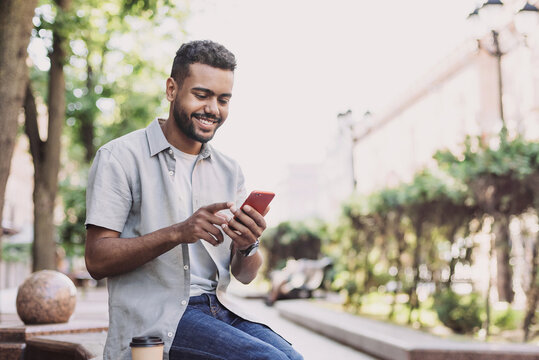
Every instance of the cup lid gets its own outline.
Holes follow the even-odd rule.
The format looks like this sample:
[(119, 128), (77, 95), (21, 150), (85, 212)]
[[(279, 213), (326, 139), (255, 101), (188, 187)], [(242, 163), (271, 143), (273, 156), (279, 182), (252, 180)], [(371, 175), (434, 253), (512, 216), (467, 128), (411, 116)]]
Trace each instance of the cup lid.
[(153, 346), (164, 345), (164, 343), (160, 337), (154, 336), (144, 336), (140, 337), (133, 337), (130, 343), (130, 347), (149, 347)]

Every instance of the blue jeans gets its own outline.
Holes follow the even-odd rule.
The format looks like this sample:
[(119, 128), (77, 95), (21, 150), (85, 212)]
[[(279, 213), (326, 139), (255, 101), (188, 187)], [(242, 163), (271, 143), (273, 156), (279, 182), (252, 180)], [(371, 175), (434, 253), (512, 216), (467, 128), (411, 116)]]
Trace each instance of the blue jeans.
[(265, 325), (248, 321), (227, 310), (217, 299), (214, 294), (202, 294), (202, 295), (190, 298), (188, 306), (179, 323), (169, 356), (169, 360), (260, 360), (265, 359), (270, 360), (299, 360), (304, 358), (296, 352), (288, 342)]

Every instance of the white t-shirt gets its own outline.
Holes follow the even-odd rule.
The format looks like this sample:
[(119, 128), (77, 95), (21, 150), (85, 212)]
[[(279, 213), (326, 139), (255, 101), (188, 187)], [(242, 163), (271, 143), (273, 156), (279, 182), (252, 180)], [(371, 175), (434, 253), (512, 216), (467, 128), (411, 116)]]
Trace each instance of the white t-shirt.
[[(217, 267), (209, 255), (202, 242), (204, 240), (200, 240), (188, 245), (189, 249), (190, 269), (190, 296), (196, 296), (205, 293), (215, 293), (217, 285)], [(193, 155), (185, 153), (173, 147), (174, 154), (176, 159), (176, 170), (175, 183), (182, 211), (181, 218), (186, 219), (193, 214), (192, 191), (192, 174), (196, 163), (197, 155)]]

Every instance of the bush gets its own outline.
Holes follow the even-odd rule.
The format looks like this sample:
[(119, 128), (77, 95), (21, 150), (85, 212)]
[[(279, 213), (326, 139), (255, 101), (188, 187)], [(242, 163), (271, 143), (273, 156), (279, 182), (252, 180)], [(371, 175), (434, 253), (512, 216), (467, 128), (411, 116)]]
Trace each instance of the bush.
[(513, 330), (517, 328), (522, 320), (522, 315), (521, 313), (510, 308), (507, 308), (506, 310), (500, 313), (494, 314), (494, 325), (501, 329), (506, 330)]
[(434, 308), (440, 321), (446, 326), (451, 329), (456, 333), (461, 334), (472, 333), (476, 330), (481, 327), (482, 321), (482, 313), (480, 301), (481, 298), (479, 294), (473, 293), (468, 295), (462, 296), (449, 289), (445, 289), (435, 294)]
[(324, 224), (317, 221), (312, 222), (282, 222), (277, 226), (266, 230), (261, 239), (261, 245), (266, 251), (267, 258), (265, 275), (267, 278), (272, 270), (279, 269), (285, 266), (286, 260), (291, 258), (296, 259), (317, 259), (321, 257), (321, 250), (322, 240), (324, 236)]

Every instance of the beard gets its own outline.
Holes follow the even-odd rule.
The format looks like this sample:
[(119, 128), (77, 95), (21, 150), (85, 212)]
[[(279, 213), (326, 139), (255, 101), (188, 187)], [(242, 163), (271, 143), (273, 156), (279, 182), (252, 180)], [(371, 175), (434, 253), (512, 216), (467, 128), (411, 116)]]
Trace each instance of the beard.
[(205, 135), (196, 132), (195, 129), (194, 120), (191, 118), (195, 115), (203, 115), (201, 114), (192, 114), (189, 116), (182, 108), (179, 100), (176, 98), (174, 101), (174, 105), (173, 114), (174, 120), (179, 129), (188, 137), (196, 141), (204, 144), (211, 140), (214, 136), (215, 132), (222, 122), (221, 118), (217, 118), (213, 115), (207, 114), (202, 114), (206, 117), (212, 119), (217, 122), (217, 126), (214, 131)]

